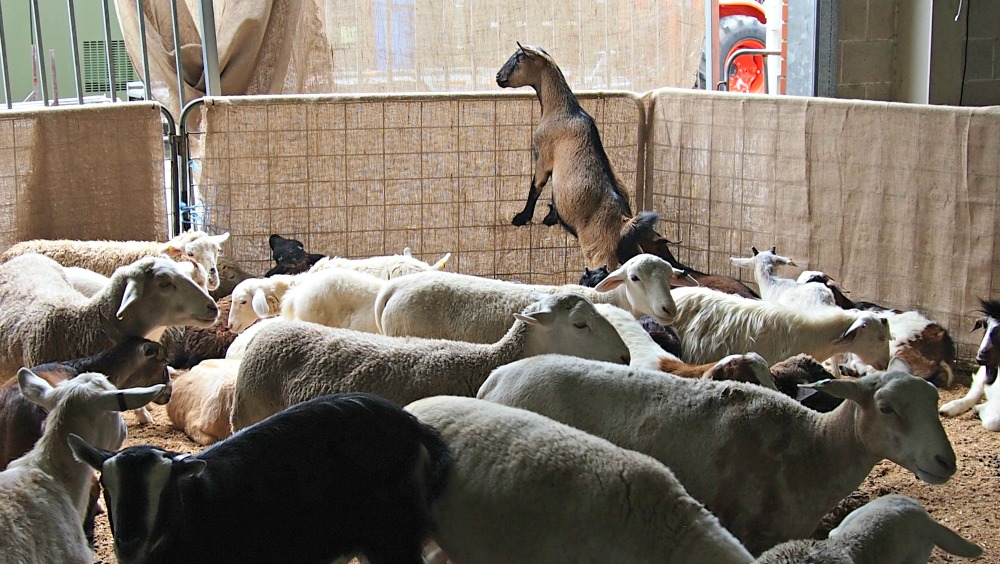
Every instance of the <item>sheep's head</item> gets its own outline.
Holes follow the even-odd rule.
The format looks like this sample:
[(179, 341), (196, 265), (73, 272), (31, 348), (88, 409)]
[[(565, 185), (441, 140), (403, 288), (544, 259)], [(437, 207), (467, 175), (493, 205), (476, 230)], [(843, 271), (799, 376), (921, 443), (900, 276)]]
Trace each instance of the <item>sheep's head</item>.
[(253, 278), (245, 280), (237, 285), (232, 294), (232, 301), (228, 321), (229, 329), (237, 334), (242, 332), (259, 319), (276, 316), (280, 311), (280, 299), (290, 285), (287, 275), (279, 275), (268, 278)]
[(527, 306), (521, 314), (515, 314), (516, 319), (530, 326), (522, 357), (551, 353), (570, 355), (595, 360), (629, 364), (629, 350), (611, 323), (603, 317), (586, 297), (572, 293), (559, 293), (550, 295), (538, 296), (542, 299)]
[(1000, 300), (980, 299), (981, 311), (984, 315), (976, 321), (973, 331), (981, 328), (986, 331), (977, 353), (976, 359), (977, 363), (985, 367), (986, 375), (986, 384), (991, 385), (996, 382), (1000, 363)]
[(120, 305), (115, 315), (123, 324), (122, 330), (125, 336), (142, 336), (160, 327), (174, 325), (191, 325), (199, 327), (210, 327), (218, 318), (218, 307), (208, 293), (180, 270), (176, 262), (170, 259), (161, 257), (147, 257), (117, 270), (113, 276), (107, 292), (121, 292)]
[(596, 291), (607, 292), (624, 285), (626, 297), (630, 304), (632, 313), (648, 315), (661, 324), (668, 325), (675, 319), (677, 308), (670, 291), (672, 277), (677, 271), (667, 261), (650, 254), (639, 254), (627, 261), (594, 287)]
[(541, 48), (530, 46), (523, 46), (518, 42), (518, 48), (498, 72), (496, 76), (496, 82), (500, 87), (513, 88), (524, 86), (537, 86), (540, 82), (540, 70), (545, 67), (553, 67), (558, 68), (553, 59)]
[(164, 249), (164, 254), (176, 260), (183, 258), (201, 265), (207, 274), (207, 290), (216, 290), (220, 284), (218, 268), (218, 258), (222, 251), (221, 246), (229, 237), (229, 232), (219, 235), (211, 236), (199, 231), (183, 234), (168, 243)]

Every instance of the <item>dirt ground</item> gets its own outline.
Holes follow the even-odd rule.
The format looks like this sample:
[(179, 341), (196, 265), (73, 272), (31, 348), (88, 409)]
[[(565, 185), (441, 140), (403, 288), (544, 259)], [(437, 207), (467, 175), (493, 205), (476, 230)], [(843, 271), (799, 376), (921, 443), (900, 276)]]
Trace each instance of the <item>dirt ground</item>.
[[(944, 425), (957, 453), (959, 470), (947, 484), (933, 486), (919, 481), (909, 472), (889, 461), (879, 463), (860, 487), (828, 516), (822, 527), (832, 528), (851, 510), (879, 496), (891, 493), (901, 493), (919, 500), (936, 519), (983, 547), (984, 556), (974, 561), (978, 563), (1000, 563), (1000, 434), (986, 431), (971, 413), (944, 421)], [(181, 452), (196, 452), (201, 448), (182, 434), (172, 429), (164, 407), (153, 406), (154, 425), (142, 427), (137, 425), (131, 412), (125, 415), (129, 428), (129, 437), (125, 445), (150, 443)], [(101, 514), (96, 525), (97, 545), (97, 563), (115, 563), (111, 534), (105, 516)], [(941, 403), (963, 396), (968, 390), (967, 385), (957, 385), (941, 391)], [(936, 563), (970, 561), (948, 555), (936, 548), (929, 562)]]

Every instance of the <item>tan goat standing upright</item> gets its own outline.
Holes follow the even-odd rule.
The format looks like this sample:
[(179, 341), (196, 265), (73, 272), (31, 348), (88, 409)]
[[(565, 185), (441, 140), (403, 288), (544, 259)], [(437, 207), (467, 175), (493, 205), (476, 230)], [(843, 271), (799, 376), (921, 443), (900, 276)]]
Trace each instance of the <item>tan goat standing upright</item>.
[(518, 49), (498, 72), (496, 79), (499, 86), (509, 88), (533, 86), (541, 104), (542, 118), (534, 134), (532, 151), (534, 172), (525, 207), (511, 221), (516, 226), (526, 225), (531, 219), (542, 188), (552, 179), (552, 203), (543, 223), (550, 226), (558, 223), (578, 239), (587, 266), (596, 268), (606, 264), (611, 269), (640, 253), (639, 240), (660, 237), (652, 230), (659, 218), (655, 212), (643, 212), (633, 216), (628, 199), (612, 169), (593, 118), (582, 108), (553, 59), (541, 48), (518, 45)]

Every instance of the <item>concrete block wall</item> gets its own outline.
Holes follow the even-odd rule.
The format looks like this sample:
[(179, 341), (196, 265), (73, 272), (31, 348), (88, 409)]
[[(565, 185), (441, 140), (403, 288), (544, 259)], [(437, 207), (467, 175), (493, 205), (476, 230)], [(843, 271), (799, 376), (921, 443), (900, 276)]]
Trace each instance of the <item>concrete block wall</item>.
[(962, 104), (968, 106), (1000, 105), (1000, 29), (998, 15), (1000, 11), (1000, 0), (977, 0), (969, 3), (968, 40), (968, 55), (966, 61), (967, 66), (965, 74), (964, 92), (962, 94)]
[(894, 76), (894, 63), (897, 46), (897, 35), (896, 22), (897, 2), (893, 0), (840, 0), (838, 18), (839, 69), (835, 96), (842, 98), (889, 101), (897, 100), (897, 85)]

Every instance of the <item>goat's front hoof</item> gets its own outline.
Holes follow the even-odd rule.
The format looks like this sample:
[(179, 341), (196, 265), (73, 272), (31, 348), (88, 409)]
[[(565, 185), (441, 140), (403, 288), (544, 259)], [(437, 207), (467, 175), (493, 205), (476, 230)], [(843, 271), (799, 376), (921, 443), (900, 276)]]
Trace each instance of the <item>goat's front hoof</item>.
[(531, 219), (531, 215), (521, 212), (514, 216), (511, 222), (514, 226), (522, 226), (527, 224)]

